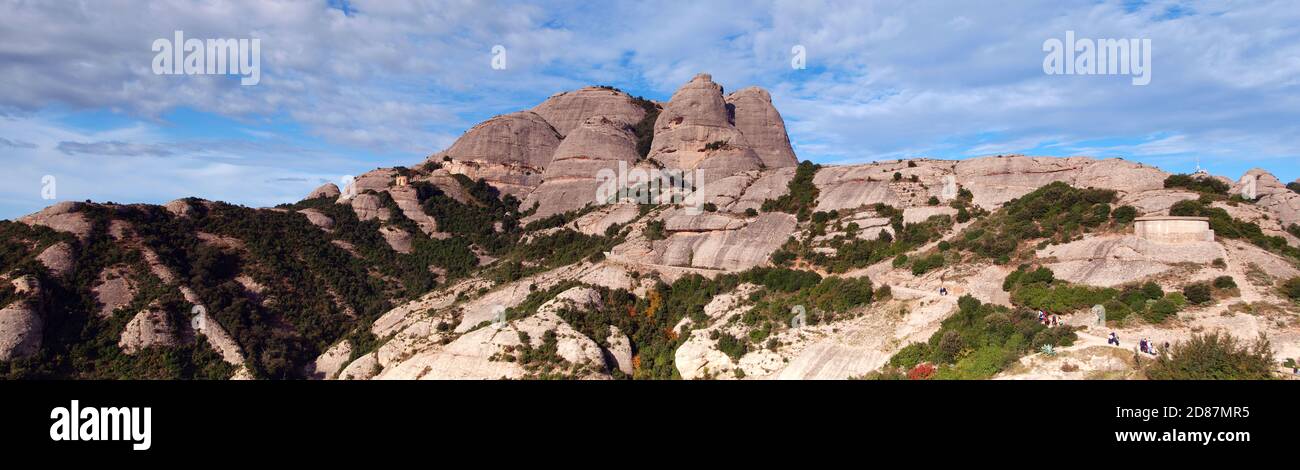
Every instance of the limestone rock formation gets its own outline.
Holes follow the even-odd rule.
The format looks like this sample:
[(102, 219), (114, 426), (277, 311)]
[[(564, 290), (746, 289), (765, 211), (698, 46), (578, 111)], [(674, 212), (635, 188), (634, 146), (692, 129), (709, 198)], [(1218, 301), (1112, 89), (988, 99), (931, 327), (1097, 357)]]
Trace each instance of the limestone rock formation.
[(11, 281), (14, 287), (14, 292), (21, 297), (0, 309), (0, 361), (7, 361), (30, 356), (37, 353), (41, 345), (44, 322), (39, 310), (41, 289), (36, 280), (28, 276), (22, 276)]
[(319, 356), (313, 364), (313, 369), (309, 375), (313, 378), (318, 379), (331, 380), (337, 377), (349, 358), (352, 350), (350, 341), (344, 340), (331, 347)]
[(1179, 263), (1193, 263), (1207, 265), (1217, 258), (1225, 258), (1225, 253), (1219, 244), (1212, 242), (1193, 242), (1173, 244), (1155, 243), (1130, 235), (1089, 237), (1079, 241), (1046, 247), (1037, 253), (1037, 257), (1055, 260), (1047, 265), (1055, 274), (1057, 278), (1071, 282), (1108, 287), (1138, 280), (1164, 272)]
[(412, 252), (412, 248), (413, 239), (411, 234), (402, 229), (390, 226), (384, 226), (379, 229), (380, 234), (384, 237), (385, 240), (393, 250), (398, 252), (408, 254)]
[(84, 204), (79, 202), (63, 201), (50, 206), (36, 213), (19, 218), (19, 222), (29, 225), (43, 225), (58, 231), (70, 233), (82, 239), (89, 235), (91, 225), (84, 215), (79, 212)]
[(378, 219), (382, 221), (387, 221), (391, 216), (389, 209), (383, 206), (380, 200), (380, 197), (374, 194), (367, 193), (357, 195), (350, 200), (350, 205), (359, 220), (365, 221), (374, 219)]
[(166, 210), (177, 217), (189, 217), (194, 211), (194, 209), (190, 202), (184, 199), (178, 199), (169, 202), (163, 205)]
[(361, 195), (369, 191), (379, 192), (388, 190), (398, 173), (396, 170), (389, 168), (380, 168), (365, 173), (354, 178), (352, 182), (346, 187), (342, 198), (345, 199), (351, 196)]
[(172, 322), (169, 315), (166, 311), (153, 307), (151, 307), (136, 314), (125, 326), (118, 343), (119, 349), (128, 354), (134, 354), (140, 350), (152, 346), (170, 346), (178, 343), (175, 326)]
[(340, 189), (333, 183), (325, 183), (315, 189), (307, 195), (305, 199), (314, 199), (323, 197), (330, 198), (336, 198), (340, 196)]
[(732, 123), (720, 86), (707, 74), (699, 74), (675, 92), (656, 120), (654, 137), (649, 158), (662, 163), (666, 168), (681, 169), (705, 169), (709, 178), (721, 178), (748, 170), (762, 168), (762, 161), (741, 132)]
[(136, 294), (136, 284), (129, 276), (129, 270), (124, 266), (115, 266), (103, 270), (100, 274), (96, 284), (92, 289), (100, 306), (97, 314), (101, 317), (108, 317), (116, 310), (129, 304)]
[(616, 369), (621, 371), (625, 374), (631, 375), (634, 371), (633, 366), (633, 354), (629, 338), (615, 326), (611, 325), (609, 335), (607, 341), (609, 346), (605, 348), (606, 358), (606, 362), (610, 365), (611, 369)]
[(337, 378), (341, 380), (367, 380), (375, 376), (383, 368), (379, 365), (376, 353), (372, 352), (360, 357), (346, 366), (343, 370), (339, 372)]
[(309, 208), (300, 210), (298, 212), (304, 215), (310, 223), (322, 229), (327, 231), (333, 228), (334, 224), (334, 220), (318, 210)]
[[(471, 330), (446, 345), (437, 344), (414, 354), (405, 360), (384, 369), (379, 378), (428, 379), (477, 379), (524, 378), (530, 372), (517, 362), (502, 359), (524, 346), (539, 347), (548, 332), (553, 332), (556, 338), (556, 355), (579, 370), (583, 377), (606, 377), (604, 352), (594, 341), (574, 329), (555, 313), (562, 308), (587, 309), (599, 304), (600, 296), (596, 291), (585, 287), (574, 287), (563, 292), (541, 306), (535, 314), (521, 319), (486, 326)], [(356, 366), (355, 362), (346, 368), (344, 374)]]
[(542, 171), (549, 164), (562, 136), (544, 119), (533, 111), (523, 111), (495, 117), (473, 127), (463, 135), (447, 150), (430, 158), (440, 162), (446, 156), (451, 160), (443, 162), (443, 167), (452, 173), (464, 174), (472, 179), (482, 178), (503, 192), (521, 197), (540, 183)]
[(63, 277), (69, 274), (74, 268), (74, 259), (72, 247), (68, 242), (59, 242), (45, 249), (37, 256), (37, 260), (41, 262), (49, 271), (53, 275), (57, 277)]
[(1057, 181), (1072, 182), (1074, 175), (1092, 160), (1080, 157), (1058, 158), (1014, 156), (993, 156), (958, 161), (954, 168), (959, 183), (973, 192), (975, 204), (987, 208), (997, 207), (1006, 202), (1024, 195), (1040, 187)]
[(589, 86), (574, 91), (557, 93), (532, 109), (532, 111), (551, 124), (560, 136), (567, 139), (571, 131), (577, 128), (593, 116), (605, 116), (632, 124), (639, 122), (645, 116), (645, 110), (634, 102), (630, 96), (621, 91), (602, 87)]
[(662, 265), (738, 271), (769, 263), (770, 256), (795, 232), (796, 220), (793, 215), (782, 213), (762, 213), (753, 221), (748, 223), (722, 216), (711, 215), (700, 218), (676, 219), (674, 228), (680, 229), (665, 240), (655, 242), (653, 252), (649, 262)]
[(1300, 195), (1290, 189), (1275, 176), (1263, 169), (1255, 168), (1246, 172), (1241, 179), (1232, 186), (1233, 194), (1243, 194), (1244, 185), (1240, 183), (1249, 178), (1253, 178), (1255, 182), (1254, 190), (1256, 198), (1255, 205), (1273, 213), (1276, 218), (1283, 228), (1293, 224), (1300, 224)]
[(534, 219), (581, 208), (589, 204), (602, 204), (610, 201), (596, 201), (597, 190), (602, 181), (597, 179), (601, 171), (616, 177), (620, 162), (625, 163), (624, 169), (633, 167), (639, 158), (636, 147), (636, 138), (629, 123), (616, 117), (599, 116), (590, 118), (574, 129), (556, 148), (553, 158), (543, 174), (543, 182), (524, 200), (522, 207), (528, 208), (538, 204)]
[(766, 90), (756, 87), (748, 87), (726, 96), (726, 102), (731, 114), (734, 125), (744, 136), (767, 168), (777, 168), (795, 166), (798, 162), (790, 143), (782, 117), (772, 104), (770, 95)]
[(425, 213), (419, 201), (417, 191), (411, 186), (392, 187), (388, 192), (404, 216), (417, 224), (421, 231), (428, 235), (435, 233), (438, 228), (436, 220), (432, 217)]

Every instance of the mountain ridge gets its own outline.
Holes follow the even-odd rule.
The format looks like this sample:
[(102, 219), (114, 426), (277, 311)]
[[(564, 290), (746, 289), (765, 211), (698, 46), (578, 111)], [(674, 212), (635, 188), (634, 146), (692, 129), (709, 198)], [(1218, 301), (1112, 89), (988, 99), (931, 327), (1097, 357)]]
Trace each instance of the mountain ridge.
[[(834, 166), (799, 163), (768, 93), (754, 86), (728, 94), (709, 75), (700, 73), (662, 104), (604, 86), (556, 94), (531, 109), (489, 118), (416, 166), (370, 170), (344, 189), (326, 183), (298, 202), (260, 210), (188, 197), (160, 205), (62, 202), (14, 221), (0, 222), (5, 235), (0, 324), (0, 373), (5, 377), (373, 378), (582, 378), (855, 377), (886, 370), (907, 343), (940, 345), (950, 315), (1007, 313), (959, 309), (954, 297), (926, 294), (944, 288), (982, 301), (986, 309), (1025, 309), (1030, 287), (1002, 290), (1016, 263), (1047, 268), (1059, 285), (1109, 289), (1152, 283), (1173, 291), (1220, 275), (1235, 279), (1239, 299), (1188, 307), (1187, 319), (1111, 326), (1175, 340), (1197, 326), (1270, 335), (1280, 356), (1300, 356), (1300, 333), (1293, 322), (1278, 326), (1238, 311), (1245, 308), (1287, 312), (1295, 308), (1273, 285), (1300, 274), (1293, 252), (1300, 242), (1300, 194), (1263, 169), (1253, 169), (1237, 180), (1198, 173), (1185, 181), (1152, 166), (1118, 159), (1000, 155), (959, 160), (913, 159)], [(681, 204), (596, 203), (597, 173), (622, 164), (635, 169), (703, 170), (706, 177)], [(1111, 213), (1128, 207), (1134, 215), (1207, 214), (1221, 239), (1171, 255), (1134, 239), (1132, 218)], [(1063, 226), (1037, 227), (990, 259), (979, 231), (1008, 230), (1013, 210), (1047, 194), (1079, 199)], [(1023, 376), (1060, 376), (1042, 368), (1062, 361), (1016, 349)], [(788, 327), (794, 302), (816, 311), (810, 327)], [(1082, 353), (1093, 372), (1114, 366), (1103, 352)], [(1086, 313), (1071, 311), (1069, 321), (1088, 345)], [(1072, 342), (1051, 329), (1029, 332), (1043, 341)], [(859, 293), (854, 304), (837, 303), (831, 293)], [(936, 357), (944, 371), (963, 369)], [(1201, 253), (1188, 271), (1186, 253)]]

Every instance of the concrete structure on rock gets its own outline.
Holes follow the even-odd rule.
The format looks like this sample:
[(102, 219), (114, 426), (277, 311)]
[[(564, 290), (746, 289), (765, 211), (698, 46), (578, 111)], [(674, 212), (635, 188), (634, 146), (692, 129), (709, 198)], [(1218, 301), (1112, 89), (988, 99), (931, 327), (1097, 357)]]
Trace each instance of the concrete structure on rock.
[(1203, 217), (1162, 216), (1135, 218), (1135, 235), (1142, 239), (1158, 243), (1167, 243), (1171, 244), (1197, 242), (1214, 242), (1214, 233), (1209, 224), (1209, 218)]

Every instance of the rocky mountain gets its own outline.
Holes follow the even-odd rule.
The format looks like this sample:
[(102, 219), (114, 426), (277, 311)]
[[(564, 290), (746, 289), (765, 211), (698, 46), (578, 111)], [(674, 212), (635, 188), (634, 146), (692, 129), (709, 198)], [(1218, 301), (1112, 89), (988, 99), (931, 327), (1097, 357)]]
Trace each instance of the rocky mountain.
[[(258, 209), (190, 198), (162, 205), (62, 202), (16, 221), (0, 221), (0, 375), (12, 378), (316, 378), (320, 379), (571, 378), (1112, 378), (1141, 377), (1156, 358), (1131, 353), (1137, 338), (1174, 343), (1201, 332), (1220, 331), (1245, 339), (1266, 338), (1277, 363), (1300, 356), (1300, 182), (1287, 184), (1261, 169), (1235, 180), (1203, 174), (1176, 175), (1128, 160), (1001, 155), (955, 161), (921, 158), (842, 166), (799, 163), (769, 93), (753, 86), (729, 94), (707, 74), (699, 74), (661, 104), (603, 86), (556, 94), (530, 110), (494, 117), (469, 129), (456, 143), (413, 166), (372, 170), (342, 189), (327, 183), (297, 203)], [(700, 176), (681, 188), (666, 180), (626, 178), (618, 173), (681, 170)], [(650, 203), (627, 196), (655, 190), (680, 191), (679, 199)], [(1186, 227), (1144, 217), (1201, 217)], [(1035, 319), (1040, 310), (1060, 317), (1058, 325), (1044, 326)], [(1190, 229), (1188, 242), (1152, 234)], [(1123, 339), (1119, 348), (1103, 340), (1113, 330)], [(1108, 312), (1099, 323), (1094, 305)]]

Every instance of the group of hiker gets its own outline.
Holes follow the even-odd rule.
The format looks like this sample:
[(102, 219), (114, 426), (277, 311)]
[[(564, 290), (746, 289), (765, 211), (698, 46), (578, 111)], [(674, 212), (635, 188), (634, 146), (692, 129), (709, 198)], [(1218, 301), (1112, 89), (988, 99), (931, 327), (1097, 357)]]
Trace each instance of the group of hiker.
[[(1170, 347), (1168, 342), (1164, 342), (1160, 348), (1157, 348), (1155, 342), (1146, 338), (1139, 339), (1139, 350), (1143, 353), (1153, 355), (1158, 355), (1158, 350), (1166, 350)], [(1118, 334), (1113, 331), (1108, 334), (1107, 341), (1108, 345), (1120, 346), (1120, 340)]]
[(1165, 342), (1159, 350), (1153, 341), (1144, 338), (1139, 341), (1139, 350), (1144, 353), (1152, 355), (1158, 355), (1158, 351), (1168, 349), (1170, 343)]
[(1059, 316), (1054, 314), (1049, 314), (1041, 310), (1037, 311), (1038, 317), (1038, 321), (1045, 326), (1049, 327), (1055, 327), (1060, 325)]

